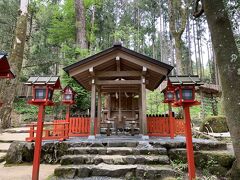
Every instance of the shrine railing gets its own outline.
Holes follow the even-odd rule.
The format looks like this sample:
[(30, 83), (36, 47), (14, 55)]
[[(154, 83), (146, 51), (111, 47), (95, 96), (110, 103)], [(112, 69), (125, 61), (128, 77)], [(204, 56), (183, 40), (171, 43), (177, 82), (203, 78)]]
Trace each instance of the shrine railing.
[[(42, 139), (45, 140), (58, 140), (62, 141), (69, 138), (68, 133), (68, 125), (69, 123), (65, 121), (61, 121), (63, 122), (46, 122), (44, 123)], [(30, 128), (29, 133), (29, 137), (26, 138), (26, 141), (33, 142), (31, 141), (35, 141), (36, 137), (37, 127), (37, 122), (36, 124), (35, 122), (28, 125)]]
[[(80, 137), (89, 136), (90, 134), (90, 117), (87, 117), (84, 116), (80, 117), (71, 117), (68, 123), (66, 120), (55, 120), (51, 123), (47, 122), (44, 123), (43, 134), (43, 140), (64, 140), (69, 138), (70, 137), (75, 137), (79, 136)], [(32, 123), (28, 125), (30, 128), (29, 133), (29, 137), (26, 138), (26, 141), (35, 141), (35, 139), (37, 123)], [(94, 131), (96, 135), (96, 129), (97, 124), (96, 121), (97, 117), (95, 120), (95, 124)]]
[[(170, 135), (170, 120), (168, 116), (162, 115), (147, 115), (147, 123), (148, 135), (151, 136), (158, 136), (169, 137)], [(185, 135), (185, 123), (184, 119), (178, 119), (175, 117), (171, 117), (174, 118), (174, 134), (177, 135)]]

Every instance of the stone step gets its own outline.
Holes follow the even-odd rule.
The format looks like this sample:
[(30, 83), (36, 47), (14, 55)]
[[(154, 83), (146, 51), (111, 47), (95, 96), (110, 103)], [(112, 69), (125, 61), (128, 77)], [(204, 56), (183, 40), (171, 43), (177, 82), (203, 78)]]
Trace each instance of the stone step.
[(61, 163), (62, 165), (66, 165), (75, 164), (75, 165), (82, 164), (94, 164), (96, 165), (101, 163), (118, 165), (131, 164), (168, 164), (170, 163), (169, 158), (167, 155), (128, 155), (124, 156), (120, 155), (110, 155), (112, 156), (106, 155), (66, 155), (61, 158)]
[(119, 177), (124, 177), (124, 179), (135, 179), (135, 177), (137, 177), (141, 179), (162, 179), (168, 177), (176, 177), (180, 176), (180, 173), (174, 170), (171, 166), (167, 165), (162, 166), (158, 165), (151, 166), (147, 165), (112, 165), (101, 163), (102, 164), (94, 165), (75, 165), (61, 166), (55, 169), (54, 174), (56, 177), (66, 179), (81, 178), (98, 176), (118, 178)]
[(68, 155), (89, 154), (109, 155), (148, 155), (166, 155), (167, 153), (167, 149), (165, 148), (143, 148), (119, 147), (71, 147), (73, 148), (69, 148), (67, 152)]
[[(202, 167), (207, 166), (207, 163), (211, 161), (225, 168), (230, 169), (235, 159), (233, 152), (224, 150), (217, 150), (213, 151), (207, 150), (209, 151), (194, 151), (194, 156), (196, 167)], [(186, 149), (178, 148), (174, 149), (170, 149), (169, 152), (169, 157), (172, 161), (179, 160), (183, 162), (183, 163), (187, 163), (187, 154)]]

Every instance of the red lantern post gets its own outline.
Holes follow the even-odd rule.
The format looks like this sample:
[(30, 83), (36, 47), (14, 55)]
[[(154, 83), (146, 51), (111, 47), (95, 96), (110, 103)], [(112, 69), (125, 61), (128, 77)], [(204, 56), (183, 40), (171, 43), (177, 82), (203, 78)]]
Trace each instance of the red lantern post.
[(55, 89), (60, 89), (61, 87), (59, 77), (55, 76), (54, 77), (50, 76), (52, 77), (30, 77), (26, 84), (27, 85), (32, 86), (32, 99), (27, 103), (39, 106), (38, 116), (37, 127), (36, 138), (34, 152), (33, 166), (32, 173), (32, 180), (38, 180), (39, 178), (39, 170), (41, 153), (42, 137), (44, 118), (45, 110), (45, 106), (51, 106), (54, 104), (52, 100), (53, 93)]
[(185, 125), (186, 143), (187, 154), (188, 166), (188, 171), (189, 179), (192, 180), (196, 178), (195, 169), (194, 155), (192, 139), (191, 121), (190, 114), (190, 107), (193, 106), (198, 105), (201, 103), (195, 100), (195, 86), (203, 85), (198, 77), (199, 76), (171, 76), (173, 77), (169, 77), (169, 83), (174, 87), (175, 99), (173, 105), (178, 107), (182, 106), (184, 110)]

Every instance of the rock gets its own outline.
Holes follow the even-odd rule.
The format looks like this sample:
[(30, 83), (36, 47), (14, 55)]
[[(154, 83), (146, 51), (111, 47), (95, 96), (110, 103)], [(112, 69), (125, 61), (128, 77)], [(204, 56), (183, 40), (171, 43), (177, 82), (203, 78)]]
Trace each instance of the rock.
[[(234, 155), (232, 154), (227, 151), (195, 151), (194, 154), (195, 163), (197, 167), (203, 168), (207, 168), (214, 165), (219, 165), (222, 167), (228, 169), (226, 170), (230, 169), (235, 159)], [(176, 160), (181, 161), (184, 163), (187, 163), (186, 150), (187, 149), (170, 149), (169, 152), (169, 156), (172, 161)]]
[(31, 162), (33, 160), (33, 156), (34, 150), (33, 143), (24, 142), (16, 141), (12, 143), (9, 148), (6, 157), (6, 164), (18, 164), (24, 162)]
[(66, 167), (59, 167), (54, 170), (54, 175), (58, 177), (64, 178), (68, 178), (71, 179), (75, 177), (77, 174), (78, 176), (79, 171), (78, 173), (78, 167), (70, 166)]
[(227, 168), (223, 167), (220, 165), (213, 165), (209, 167), (207, 168), (209, 169), (207, 169), (210, 173), (219, 177), (225, 177), (228, 171)]
[(69, 147), (67, 143), (61, 142), (50, 143), (48, 142), (49, 143), (45, 143), (42, 145), (41, 158), (41, 162), (45, 163), (54, 164), (58, 163), (60, 162), (60, 158), (64, 155), (65, 155)]
[[(222, 142), (209, 140), (201, 139), (193, 139), (193, 142), (194, 150), (217, 150), (215, 149), (222, 150), (226, 150), (227, 148), (227, 144)], [(149, 143), (154, 146), (152, 147), (165, 147), (167, 149), (182, 148), (186, 148), (185, 138), (183, 139), (180, 140), (182, 141), (173, 141), (153, 142)]]
[(136, 166), (134, 165), (113, 165), (115, 166), (103, 164), (99, 164), (98, 166), (92, 168), (92, 176), (99, 176), (116, 177), (124, 177), (127, 173), (135, 170), (136, 168)]
[(137, 169), (136, 170), (136, 177), (140, 178), (141, 179), (159, 179), (167, 177), (176, 177), (180, 175), (177, 171), (173, 170), (172, 167), (168, 166), (160, 166), (158, 165), (152, 166), (138, 165)]
[[(11, 144), (7, 153), (6, 159), (6, 163), (9, 164), (17, 164), (25, 162), (31, 162), (33, 161), (34, 149), (34, 143), (24, 142), (20, 141), (16, 141)], [(43, 143), (42, 147), (41, 156), (41, 162), (44, 163), (48, 163), (52, 164), (59, 163), (60, 161), (60, 157), (61, 157), (65, 154), (66, 154), (68, 148), (68, 144), (66, 143), (59, 142), (53, 143), (48, 143)]]
[(81, 177), (79, 178), (85, 177), (89, 177), (91, 174), (91, 169), (87, 166), (85, 166), (78, 169), (77, 177)]
[(200, 127), (200, 131), (203, 132), (212, 132), (216, 133), (227, 132), (229, 131), (226, 118), (225, 116), (212, 116), (210, 117), (206, 117), (208, 118), (204, 119)]

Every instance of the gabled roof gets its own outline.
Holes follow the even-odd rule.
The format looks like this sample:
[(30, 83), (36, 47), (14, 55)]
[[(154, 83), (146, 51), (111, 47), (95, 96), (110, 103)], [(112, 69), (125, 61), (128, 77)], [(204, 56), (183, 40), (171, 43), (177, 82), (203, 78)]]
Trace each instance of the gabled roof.
[(169, 73), (173, 68), (172, 66), (147, 56), (139, 53), (135, 51), (134, 51), (122, 46), (121, 44), (115, 44), (114, 46), (98, 53), (92, 56), (86, 58), (75, 63), (64, 68), (63, 68), (67, 73), (72, 69), (79, 66), (80, 65), (82, 65), (90, 61), (95, 60), (100, 57), (112, 52), (115, 50), (120, 50), (127, 53), (137, 57), (141, 59), (143, 59), (147, 61), (163, 67), (169, 70)]
[(61, 86), (59, 76), (32, 76), (32, 78), (31, 76), (25, 84), (26, 85), (30, 86), (35, 85), (50, 85), (54, 87), (54, 89), (61, 89)]
[[(119, 57), (121, 61), (121, 71), (137, 71), (142, 72), (143, 66), (147, 68), (147, 73), (146, 80), (149, 82), (146, 88), (152, 90), (156, 89), (159, 85), (171, 71), (173, 67), (169, 65), (152, 58), (139, 53), (124, 47), (119, 44), (115, 44), (114, 46), (98, 53), (92, 56), (88, 57), (73, 64), (64, 68), (64, 72), (65, 71), (87, 90), (91, 90), (90, 82), (91, 76), (89, 73), (89, 68), (93, 68), (95, 72), (102, 71), (106, 72), (108, 71), (112, 71), (116, 70), (116, 57)], [(125, 76), (124, 79), (129, 80)]]
[(179, 76), (175, 75), (177, 76), (168, 76), (168, 79), (172, 85), (194, 85), (198, 86), (203, 85), (203, 81), (202, 83), (200, 79), (197, 75), (183, 75)]

